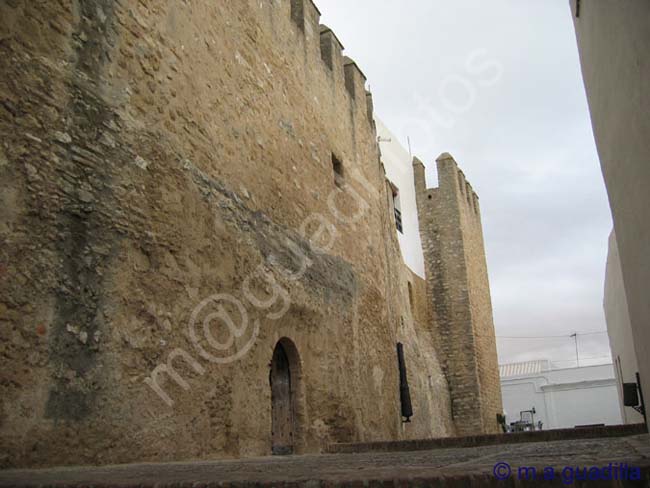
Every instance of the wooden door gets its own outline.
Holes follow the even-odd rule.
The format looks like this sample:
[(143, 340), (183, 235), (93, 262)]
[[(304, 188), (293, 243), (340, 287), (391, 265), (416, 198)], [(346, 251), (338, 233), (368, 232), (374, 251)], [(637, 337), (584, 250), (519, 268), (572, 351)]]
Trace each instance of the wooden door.
[(287, 455), (293, 453), (293, 426), (294, 422), (293, 413), (293, 397), (290, 366), (288, 357), (282, 345), (278, 344), (275, 349), (272, 362), (271, 375), (272, 411), (272, 451), (274, 455)]

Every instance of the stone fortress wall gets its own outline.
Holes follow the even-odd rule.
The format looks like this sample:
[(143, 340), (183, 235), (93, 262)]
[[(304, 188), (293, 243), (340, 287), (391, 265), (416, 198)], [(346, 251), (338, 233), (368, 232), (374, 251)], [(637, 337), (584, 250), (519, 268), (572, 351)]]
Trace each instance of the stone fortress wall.
[[(280, 340), (291, 350), (296, 452), (319, 452), (329, 443), (453, 436), (466, 412), (454, 408), (454, 372), (444, 372), (429, 285), (404, 266), (395, 234), (390, 192), (379, 159), (371, 102), (362, 71), (344, 55), (334, 32), (319, 24), (319, 12), (310, 0), (245, 1), (229, 2), (70, 0), (39, 2), (12, 0), (0, 4), (0, 376), (0, 466), (32, 466), (184, 460), (267, 455), (271, 452), (271, 416), (270, 361)], [(410, 423), (401, 423), (398, 376), (395, 346), (403, 342), (415, 415)], [(486, 390), (484, 423), (472, 432), (487, 431), (494, 390)], [(458, 374), (476, 376), (484, 372), (478, 366)], [(483, 294), (471, 306), (486, 307)]]

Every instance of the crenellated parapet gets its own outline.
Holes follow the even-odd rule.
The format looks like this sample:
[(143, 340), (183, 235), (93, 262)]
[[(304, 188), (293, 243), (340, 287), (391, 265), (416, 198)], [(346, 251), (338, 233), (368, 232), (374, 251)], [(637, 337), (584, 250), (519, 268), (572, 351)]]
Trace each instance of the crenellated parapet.
[(347, 95), (356, 112), (360, 116), (367, 119), (370, 124), (374, 129), (372, 94), (366, 89), (367, 78), (355, 61), (349, 57), (343, 54), (344, 46), (333, 30), (320, 22), (321, 13), (312, 0), (290, 0), (290, 14), (293, 24), (297, 26), (298, 30), (303, 38), (307, 52), (314, 54), (313, 58), (321, 61), (327, 69), (326, 73), (334, 79), (335, 83), (339, 83), (346, 88)]
[(436, 161), (438, 176), (439, 186), (451, 200), (456, 203), (458, 207), (466, 216), (478, 219), (480, 222), (480, 215), (479, 198), (455, 160), (449, 153), (443, 153), (438, 157)]

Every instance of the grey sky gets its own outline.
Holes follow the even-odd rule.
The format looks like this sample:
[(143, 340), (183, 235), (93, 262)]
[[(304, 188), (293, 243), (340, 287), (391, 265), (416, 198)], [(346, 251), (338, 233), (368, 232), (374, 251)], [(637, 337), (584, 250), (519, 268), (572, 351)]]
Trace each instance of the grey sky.
[[(568, 0), (316, 0), (324, 23), (331, 27), (368, 77), (378, 115), (406, 146), (409, 135), (414, 153), (427, 162), (429, 185), (435, 185), (435, 158), (444, 151), (455, 156), (481, 200), (497, 336), (546, 336), (605, 330), (602, 302), (604, 271), (611, 219), (590, 125)], [(498, 338), (500, 362), (545, 358), (560, 362), (556, 366), (569, 366), (576, 355), (572, 338), (518, 340)], [(609, 352), (606, 333), (579, 337), (580, 354), (586, 364), (604, 362)]]

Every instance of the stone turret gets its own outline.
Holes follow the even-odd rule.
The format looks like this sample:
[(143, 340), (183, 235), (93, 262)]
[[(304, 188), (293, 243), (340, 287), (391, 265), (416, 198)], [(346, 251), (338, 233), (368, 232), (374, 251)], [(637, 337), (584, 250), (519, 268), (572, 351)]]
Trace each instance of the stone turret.
[(498, 432), (496, 414), (502, 411), (500, 387), (491, 302), (478, 198), (451, 155), (444, 153), (437, 160), (439, 187), (430, 189), (426, 187), (424, 163), (414, 158), (414, 173), (420, 230), (424, 253), (428, 295), (433, 317), (432, 326), (436, 328), (437, 347), (449, 385), (452, 404), (452, 415), (459, 435)]

